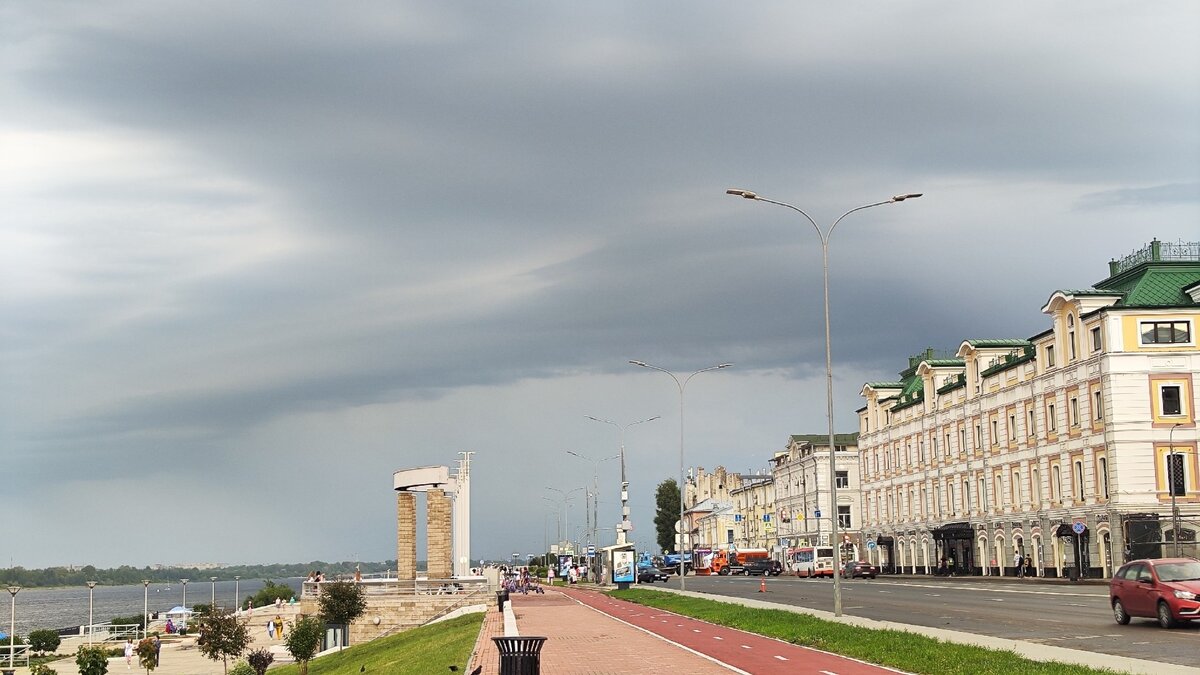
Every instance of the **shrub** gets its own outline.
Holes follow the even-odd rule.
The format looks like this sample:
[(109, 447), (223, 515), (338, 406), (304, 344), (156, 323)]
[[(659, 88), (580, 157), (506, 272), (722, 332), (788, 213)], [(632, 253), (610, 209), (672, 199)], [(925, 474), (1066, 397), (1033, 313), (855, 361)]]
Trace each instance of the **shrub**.
[(228, 671), (228, 675), (256, 675), (254, 669), (245, 661), (239, 661)]
[(101, 647), (90, 647), (85, 645), (80, 647), (76, 655), (75, 662), (78, 668), (80, 675), (106, 675), (108, 668), (108, 659), (107, 650)]
[(284, 584), (278, 584), (268, 579), (265, 586), (252, 596), (248, 596), (254, 607), (273, 604), (277, 598), (288, 600), (295, 595), (295, 591), (291, 587)]
[[(158, 648), (156, 650), (155, 637), (141, 639), (135, 648), (139, 664), (143, 668), (145, 668), (148, 673), (156, 668), (158, 664)], [(154, 636), (157, 637), (157, 632)]]
[(260, 648), (249, 653), (247, 657), (247, 662), (251, 667), (256, 675), (263, 675), (274, 661), (273, 655), (267, 648)]
[(111, 620), (111, 624), (116, 625), (136, 625), (140, 628), (144, 629), (144, 617), (140, 615), (135, 615), (120, 617), (113, 617)]
[(58, 675), (57, 671), (44, 664), (33, 664), (30, 669), (30, 675)]
[(28, 636), (29, 645), (32, 650), (43, 654), (49, 652), (54, 652), (61, 645), (61, 639), (56, 631), (48, 629), (38, 629), (30, 632)]
[(324, 623), (316, 617), (305, 617), (296, 621), (291, 630), (285, 638), (285, 646), (289, 653), (299, 662), (301, 675), (308, 675), (308, 663), (316, 654), (320, 648), (324, 633)]

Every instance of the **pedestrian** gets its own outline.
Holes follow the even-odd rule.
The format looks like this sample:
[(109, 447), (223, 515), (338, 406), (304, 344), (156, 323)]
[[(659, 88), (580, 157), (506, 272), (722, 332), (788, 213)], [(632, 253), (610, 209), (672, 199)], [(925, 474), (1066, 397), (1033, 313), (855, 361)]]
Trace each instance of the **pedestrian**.
[(1018, 578), (1024, 578), (1024, 558), (1022, 554), (1018, 551), (1015, 557), (1015, 565), (1017, 573)]
[(359, 584), (362, 580), (362, 576), (360, 568), (357, 564), (356, 566), (354, 576), (354, 581)]
[(552, 566), (547, 566), (547, 585), (553, 585), (554, 571)]
[(134, 653), (134, 647), (131, 639), (127, 638), (126, 642), (124, 646), (124, 655), (126, 662), (127, 666), (127, 670), (131, 669), (132, 657)]
[(1036, 576), (1032, 561), (1032, 559), (1027, 557), (1025, 560), (1025, 575), (1031, 577)]
[(281, 640), (283, 639), (284, 627), (284, 623), (281, 616), (277, 615), (274, 620), (275, 624), (275, 628), (276, 636)]
[(268, 621), (267, 628), (269, 638), (273, 640), (275, 637), (275, 623), (273, 619)]
[(161, 641), (157, 632), (153, 635), (154, 657), (154, 662), (156, 669), (159, 665), (161, 648)]

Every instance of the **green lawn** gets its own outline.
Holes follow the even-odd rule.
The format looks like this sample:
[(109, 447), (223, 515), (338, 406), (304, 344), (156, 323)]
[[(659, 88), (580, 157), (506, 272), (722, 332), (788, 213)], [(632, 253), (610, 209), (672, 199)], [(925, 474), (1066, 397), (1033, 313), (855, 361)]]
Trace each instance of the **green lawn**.
[(1009, 652), (947, 642), (903, 631), (865, 629), (782, 610), (755, 609), (733, 604), (657, 591), (632, 589), (608, 593), (614, 597), (805, 646), (915, 673), (966, 675), (1092, 675), (1111, 674), (1115, 671), (1051, 662), (1032, 661)]
[[(309, 663), (309, 675), (358, 675), (362, 673), (373, 673), (379, 675), (425, 675), (451, 672), (450, 666), (457, 666), (457, 673), (464, 674), (474, 646), (482, 626), (484, 614), (470, 614), (446, 621), (414, 629), (359, 645), (353, 645), (341, 652), (316, 659)], [(273, 675), (296, 675), (300, 672), (298, 663), (269, 671)]]

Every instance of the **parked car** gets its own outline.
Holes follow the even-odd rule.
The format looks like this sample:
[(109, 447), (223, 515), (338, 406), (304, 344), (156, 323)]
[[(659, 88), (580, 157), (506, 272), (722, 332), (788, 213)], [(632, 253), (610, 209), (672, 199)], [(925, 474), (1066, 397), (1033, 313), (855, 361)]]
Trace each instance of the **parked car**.
[(662, 570), (656, 567), (647, 567), (639, 570), (637, 576), (638, 583), (652, 583), (657, 580), (666, 582), (670, 576)]
[(850, 579), (862, 577), (865, 578), (875, 579), (878, 573), (878, 567), (866, 561), (850, 561), (845, 564), (843, 571), (843, 576)]
[(744, 571), (746, 575), (751, 576), (763, 575), (778, 576), (782, 573), (783, 567), (780, 561), (769, 559), (756, 559), (745, 562)]
[(1119, 568), (1110, 581), (1110, 600), (1115, 621), (1119, 624), (1128, 624), (1132, 617), (1155, 618), (1162, 628), (1173, 628), (1181, 622), (1200, 619), (1200, 561), (1188, 558), (1137, 559)]

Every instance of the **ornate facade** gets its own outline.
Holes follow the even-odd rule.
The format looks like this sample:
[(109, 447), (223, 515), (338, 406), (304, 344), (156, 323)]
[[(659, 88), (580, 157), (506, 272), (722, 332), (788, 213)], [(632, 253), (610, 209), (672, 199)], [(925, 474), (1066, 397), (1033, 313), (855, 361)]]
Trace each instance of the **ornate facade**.
[(944, 560), (959, 572), (1013, 575), (1015, 554), (1031, 560), (1037, 573), (1049, 576), (1108, 576), (1128, 558), (1171, 556), (1177, 544), (1182, 554), (1197, 556), (1196, 533), (1200, 526), (1195, 392), (1200, 364), (1197, 330), (1200, 319), (1200, 244), (1155, 243), (1110, 266), (1110, 276), (1087, 290), (1055, 290), (1041, 309), (1050, 326), (1028, 339), (967, 339), (951, 354), (924, 353), (911, 359), (897, 381), (867, 383), (861, 390), (867, 404), (859, 412), (865, 534), (878, 545), (870, 555), (875, 563), (909, 572), (932, 573)]

